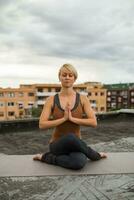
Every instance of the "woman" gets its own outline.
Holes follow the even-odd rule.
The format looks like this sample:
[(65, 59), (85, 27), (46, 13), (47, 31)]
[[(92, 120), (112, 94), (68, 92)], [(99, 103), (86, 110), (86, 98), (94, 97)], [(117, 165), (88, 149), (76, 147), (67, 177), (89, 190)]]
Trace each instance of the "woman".
[[(42, 113), (40, 117), (39, 126), (41, 129), (45, 129), (55, 127), (53, 134), (50, 141), (49, 146), (50, 151), (46, 153), (42, 154), (38, 154), (33, 157), (34, 160), (38, 160), (46, 163), (60, 166), (65, 168), (74, 169), (80, 169), (84, 167), (87, 161), (87, 158), (94, 161), (102, 158), (106, 158), (108, 156), (104, 153), (99, 153), (90, 148), (81, 138), (80, 125), (87, 126), (96, 127), (97, 123), (95, 115), (91, 107), (88, 99), (85, 95), (81, 95), (73, 90), (73, 85), (76, 80), (78, 75), (76, 69), (72, 65), (68, 64), (64, 64), (59, 71), (59, 79), (61, 83), (61, 91), (54, 96), (50, 96), (47, 100), (44, 106)], [(53, 120), (49, 120), (50, 116), (53, 116)], [(87, 118), (83, 118), (83, 114), (85, 114)]]

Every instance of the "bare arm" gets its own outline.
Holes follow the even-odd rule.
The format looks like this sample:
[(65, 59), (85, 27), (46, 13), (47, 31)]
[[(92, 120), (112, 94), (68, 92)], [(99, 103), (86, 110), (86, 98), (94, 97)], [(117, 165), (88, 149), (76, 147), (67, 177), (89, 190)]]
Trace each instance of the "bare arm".
[(92, 108), (91, 107), (90, 103), (87, 97), (86, 96), (82, 96), (82, 101), (84, 110), (87, 116), (88, 117), (83, 119), (72, 117), (71, 112), (70, 110), (69, 113), (69, 120), (77, 124), (86, 126), (90, 126), (95, 127), (97, 126), (97, 122), (95, 114)]
[(67, 111), (65, 111), (64, 116), (64, 117), (59, 119), (53, 120), (49, 120), (49, 116), (50, 117), (53, 104), (53, 96), (52, 96), (48, 98), (43, 108), (43, 110), (40, 117), (39, 124), (39, 128), (41, 129), (45, 129), (55, 127), (61, 124), (67, 120), (68, 120), (68, 115)]

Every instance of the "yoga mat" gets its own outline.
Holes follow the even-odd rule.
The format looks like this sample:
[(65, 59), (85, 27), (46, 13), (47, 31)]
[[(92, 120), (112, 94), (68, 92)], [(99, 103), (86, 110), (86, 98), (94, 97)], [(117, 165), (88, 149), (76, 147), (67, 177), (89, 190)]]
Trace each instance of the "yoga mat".
[(125, 174), (134, 173), (134, 152), (119, 152), (117, 153), (107, 153), (108, 157), (109, 158), (98, 160), (100, 161), (89, 161), (88, 159), (87, 163), (84, 168), (83, 168), (79, 170), (73, 170), (67, 169), (57, 166), (51, 165), (37, 161), (32, 161), (33, 155), (8, 155), (0, 154), (0, 177), (25, 176), (49, 176), (70, 175), (91, 175), (112, 174)]

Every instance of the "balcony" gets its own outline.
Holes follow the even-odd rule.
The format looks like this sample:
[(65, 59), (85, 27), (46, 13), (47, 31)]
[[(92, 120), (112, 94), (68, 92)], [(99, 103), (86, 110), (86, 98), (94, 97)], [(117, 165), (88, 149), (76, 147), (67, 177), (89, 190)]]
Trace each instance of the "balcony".
[(56, 92), (36, 92), (36, 96), (39, 97), (52, 96), (56, 94)]
[(88, 92), (84, 91), (83, 91), (78, 92), (82, 95), (83, 95), (87, 96), (88, 94)]
[(35, 103), (38, 105), (44, 105), (45, 101), (46, 100), (39, 100)]
[[(58, 92), (36, 92), (36, 96), (39, 97), (43, 97), (52, 96), (56, 94)], [(80, 91), (79, 93), (83, 95), (86, 95), (87, 97), (88, 93), (89, 92), (84, 91)]]

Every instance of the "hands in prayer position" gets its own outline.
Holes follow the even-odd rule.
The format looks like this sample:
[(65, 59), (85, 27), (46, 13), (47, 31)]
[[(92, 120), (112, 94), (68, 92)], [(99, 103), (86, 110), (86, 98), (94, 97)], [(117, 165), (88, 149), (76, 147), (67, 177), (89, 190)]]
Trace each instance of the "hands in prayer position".
[(64, 118), (67, 122), (67, 120), (72, 121), (72, 115), (70, 107), (70, 104), (68, 102), (65, 108), (64, 114)]

